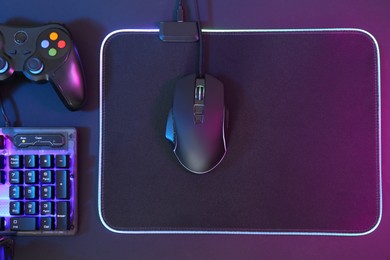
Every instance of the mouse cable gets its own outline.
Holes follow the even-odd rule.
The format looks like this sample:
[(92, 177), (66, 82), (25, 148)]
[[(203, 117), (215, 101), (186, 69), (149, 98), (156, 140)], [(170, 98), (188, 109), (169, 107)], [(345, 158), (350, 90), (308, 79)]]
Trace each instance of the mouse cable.
[(9, 260), (13, 259), (14, 255), (14, 242), (12, 239), (5, 237), (0, 237), (0, 259)]
[(11, 123), (9, 119), (5, 110), (3, 99), (1, 92), (0, 93), (0, 106), (1, 112), (3, 116), (5, 121), (4, 126), (6, 127), (10, 127), (11, 125)]
[(184, 13), (182, 4), (182, 0), (180, 0), (178, 1), (177, 16), (177, 22), (183, 22), (184, 20)]
[[(203, 55), (203, 45), (202, 34), (200, 16), (198, 4), (198, 0), (194, 0), (196, 15), (196, 21), (198, 33), (199, 46), (198, 55), (198, 78), (204, 78), (204, 74)], [(183, 7), (182, 0), (179, 0), (178, 3), (176, 12), (177, 16), (177, 22), (184, 22), (184, 11)]]
[(199, 39), (199, 50), (198, 71), (198, 77), (200, 78), (204, 78), (204, 74), (203, 55), (203, 46), (202, 33), (200, 15), (198, 3), (198, 0), (195, 0), (195, 6), (197, 18), (198, 31)]

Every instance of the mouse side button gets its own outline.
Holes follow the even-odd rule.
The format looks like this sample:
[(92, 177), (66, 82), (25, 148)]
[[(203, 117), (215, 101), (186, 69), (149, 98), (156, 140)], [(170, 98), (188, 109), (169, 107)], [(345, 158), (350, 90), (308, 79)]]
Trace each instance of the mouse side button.
[(174, 143), (175, 140), (174, 135), (173, 117), (173, 115), (172, 108), (169, 112), (166, 127), (166, 134), (165, 132), (166, 139), (167, 139), (173, 143)]

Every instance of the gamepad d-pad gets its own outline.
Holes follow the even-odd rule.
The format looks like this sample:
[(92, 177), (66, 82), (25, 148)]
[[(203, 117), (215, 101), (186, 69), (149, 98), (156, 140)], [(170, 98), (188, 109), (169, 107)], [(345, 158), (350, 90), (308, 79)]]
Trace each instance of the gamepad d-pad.
[(50, 82), (56, 90), (66, 107), (71, 110), (76, 110), (81, 108), (85, 97), (84, 88), (84, 81), (82, 71), (78, 54), (68, 30), (62, 25), (55, 23), (37, 27), (11, 27), (0, 24), (0, 81), (8, 79), (17, 72), (23, 73), (28, 79), (38, 82)]

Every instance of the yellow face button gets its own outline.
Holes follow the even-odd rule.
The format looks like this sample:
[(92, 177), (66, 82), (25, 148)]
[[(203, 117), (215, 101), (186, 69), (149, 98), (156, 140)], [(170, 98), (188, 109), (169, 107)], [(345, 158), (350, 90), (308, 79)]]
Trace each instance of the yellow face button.
[(52, 34), (51, 32), (49, 36), (50, 40), (54, 41), (58, 39), (58, 33), (54, 32), (52, 32)]

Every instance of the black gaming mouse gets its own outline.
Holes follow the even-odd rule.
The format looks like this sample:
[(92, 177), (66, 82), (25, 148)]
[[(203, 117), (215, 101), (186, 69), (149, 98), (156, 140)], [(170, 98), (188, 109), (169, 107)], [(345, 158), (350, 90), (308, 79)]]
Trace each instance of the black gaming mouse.
[(166, 138), (172, 142), (174, 146), (173, 150), (177, 158), (184, 168), (194, 173), (199, 174), (207, 173), (215, 168), (223, 159), (226, 153), (226, 148), (227, 110), (224, 103), (224, 86), (219, 80), (210, 75), (206, 74), (204, 78), (197, 78), (195, 74), (183, 77), (176, 84), (173, 105), (168, 117), (166, 129)]

